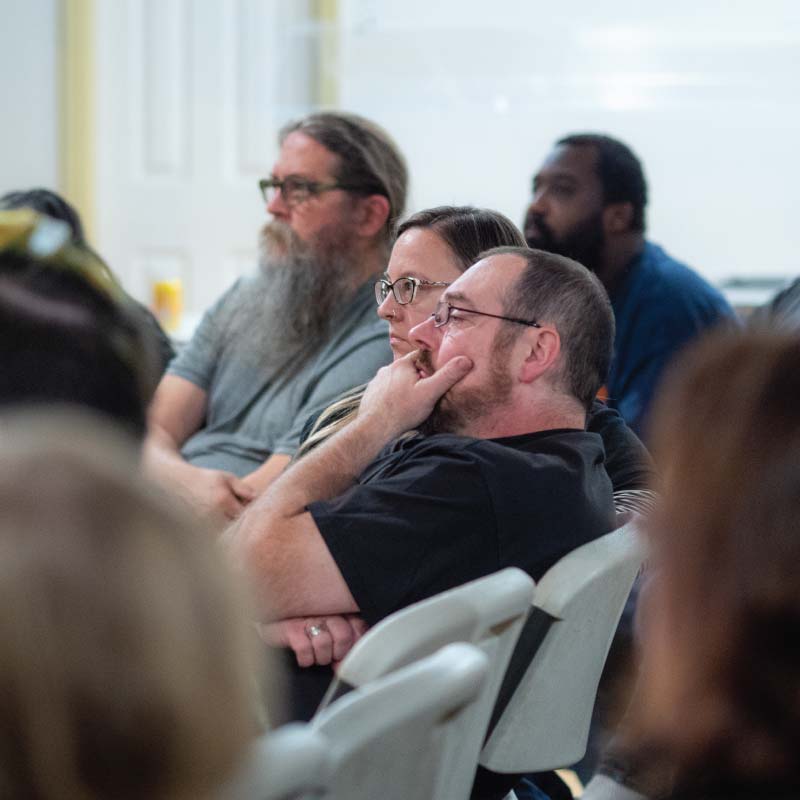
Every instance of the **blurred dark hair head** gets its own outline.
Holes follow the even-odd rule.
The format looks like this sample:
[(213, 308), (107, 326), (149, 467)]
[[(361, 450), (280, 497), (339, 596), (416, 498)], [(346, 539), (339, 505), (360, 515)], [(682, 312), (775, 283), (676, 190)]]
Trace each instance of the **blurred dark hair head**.
[[(145, 429), (145, 410), (154, 389), (157, 374), (155, 344), (140, 325), (135, 313), (105, 266), (89, 251), (71, 244), (56, 246), (52, 252), (42, 252), (40, 243), (32, 246), (33, 237), (47, 238), (58, 223), (21, 212), (0, 212), (0, 226), (7, 241), (0, 243), (0, 381), (0, 405), (71, 404), (91, 408), (119, 422), (140, 439)], [(17, 238), (9, 244), (8, 239), (12, 234)]]

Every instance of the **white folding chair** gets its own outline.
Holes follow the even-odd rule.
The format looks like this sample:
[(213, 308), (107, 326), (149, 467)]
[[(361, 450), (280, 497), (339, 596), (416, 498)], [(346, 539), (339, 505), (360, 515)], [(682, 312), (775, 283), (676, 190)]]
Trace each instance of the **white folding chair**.
[(374, 680), (433, 652), (449, 642), (461, 641), (476, 645), (489, 659), (489, 673), (478, 700), (460, 722), (461, 735), (452, 738), (444, 755), (448, 781), (441, 795), (429, 796), (456, 800), (469, 797), (481, 748), (498, 690), (533, 597), (534, 583), (526, 573), (516, 568), (509, 568), (439, 594), (393, 614), (376, 625), (358, 642), (340, 665), (337, 676), (322, 703), (322, 709), (349, 686), (365, 686)]
[(547, 618), (533, 656), (496, 722), (481, 754), (480, 763), (490, 771), (502, 773), (527, 773), (563, 767), (577, 762), (585, 753), (592, 711), (601, 674), (625, 601), (642, 562), (642, 548), (634, 521), (569, 553), (546, 573), (536, 587), (533, 612), (529, 623)]
[(330, 769), (328, 755), (328, 743), (324, 736), (313, 730), (310, 726), (298, 723), (291, 723), (261, 737), (252, 745), (243, 765), (234, 779), (221, 794), (221, 800), (294, 800), (310, 793), (318, 793), (326, 790)]
[(325, 736), (329, 744), (330, 775), (326, 797), (336, 800), (431, 798), (438, 796), (450, 778), (444, 756), (460, 733), (464, 720), (479, 697), (488, 673), (488, 658), (473, 645), (460, 643), (450, 645), (429, 656), (348, 693), (317, 714), (309, 725), (314, 731)]

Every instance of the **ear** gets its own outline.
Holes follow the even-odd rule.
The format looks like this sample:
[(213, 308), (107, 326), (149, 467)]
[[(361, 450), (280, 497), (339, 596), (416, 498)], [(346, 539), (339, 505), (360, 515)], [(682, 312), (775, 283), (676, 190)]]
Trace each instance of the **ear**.
[(525, 356), (520, 369), (519, 378), (522, 383), (531, 383), (551, 370), (559, 359), (561, 349), (559, 332), (552, 326), (544, 325), (540, 328), (532, 328), (528, 336), (524, 337), (526, 344)]
[(604, 229), (606, 234), (620, 234), (625, 233), (630, 230), (634, 212), (632, 203), (627, 202), (613, 203), (605, 206), (603, 210), (603, 221)]
[(386, 223), (390, 212), (390, 204), (388, 199), (382, 195), (373, 194), (359, 199), (357, 211), (355, 216), (358, 233), (365, 238), (371, 238), (377, 235)]

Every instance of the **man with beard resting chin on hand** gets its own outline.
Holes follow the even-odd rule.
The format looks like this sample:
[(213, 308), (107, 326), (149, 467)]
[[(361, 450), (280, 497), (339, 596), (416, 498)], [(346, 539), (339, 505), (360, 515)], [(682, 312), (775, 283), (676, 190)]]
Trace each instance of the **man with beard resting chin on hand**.
[(403, 158), (387, 134), (368, 120), (344, 113), (319, 113), (285, 127), (280, 136), (280, 152), (271, 176), (259, 182), (272, 219), (261, 230), (259, 274), (237, 282), (205, 315), (193, 339), (171, 364), (158, 388), (150, 412), (144, 463), (151, 476), (181, 492), (195, 507), (222, 522), (237, 518), (244, 506), (273, 481), (295, 453), (304, 422), (344, 392), (371, 379), (379, 367), (391, 360), (386, 324), (374, 315), (373, 283), (387, 262), (392, 230), (406, 203), (407, 173)]
[(380, 370), (368, 387), (356, 418), (277, 478), (226, 533), (223, 540), (240, 567), (251, 577), (263, 620), (359, 613), (369, 625), (412, 603), (508, 566), (522, 567), (536, 580), (565, 553), (613, 529), (615, 514), (600, 435), (585, 431), (586, 413), (605, 377), (611, 357), (614, 325), (609, 301), (598, 279), (574, 260), (520, 247), (492, 249), (445, 290), (433, 315), (410, 331), (411, 339), (419, 348)]

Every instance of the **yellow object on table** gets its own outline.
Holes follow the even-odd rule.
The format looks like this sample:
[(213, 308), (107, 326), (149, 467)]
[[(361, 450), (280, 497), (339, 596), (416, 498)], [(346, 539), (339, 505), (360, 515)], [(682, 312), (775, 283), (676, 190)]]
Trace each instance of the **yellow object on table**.
[(162, 326), (169, 333), (174, 333), (180, 326), (183, 309), (182, 284), (180, 279), (154, 281), (152, 288), (152, 310)]

